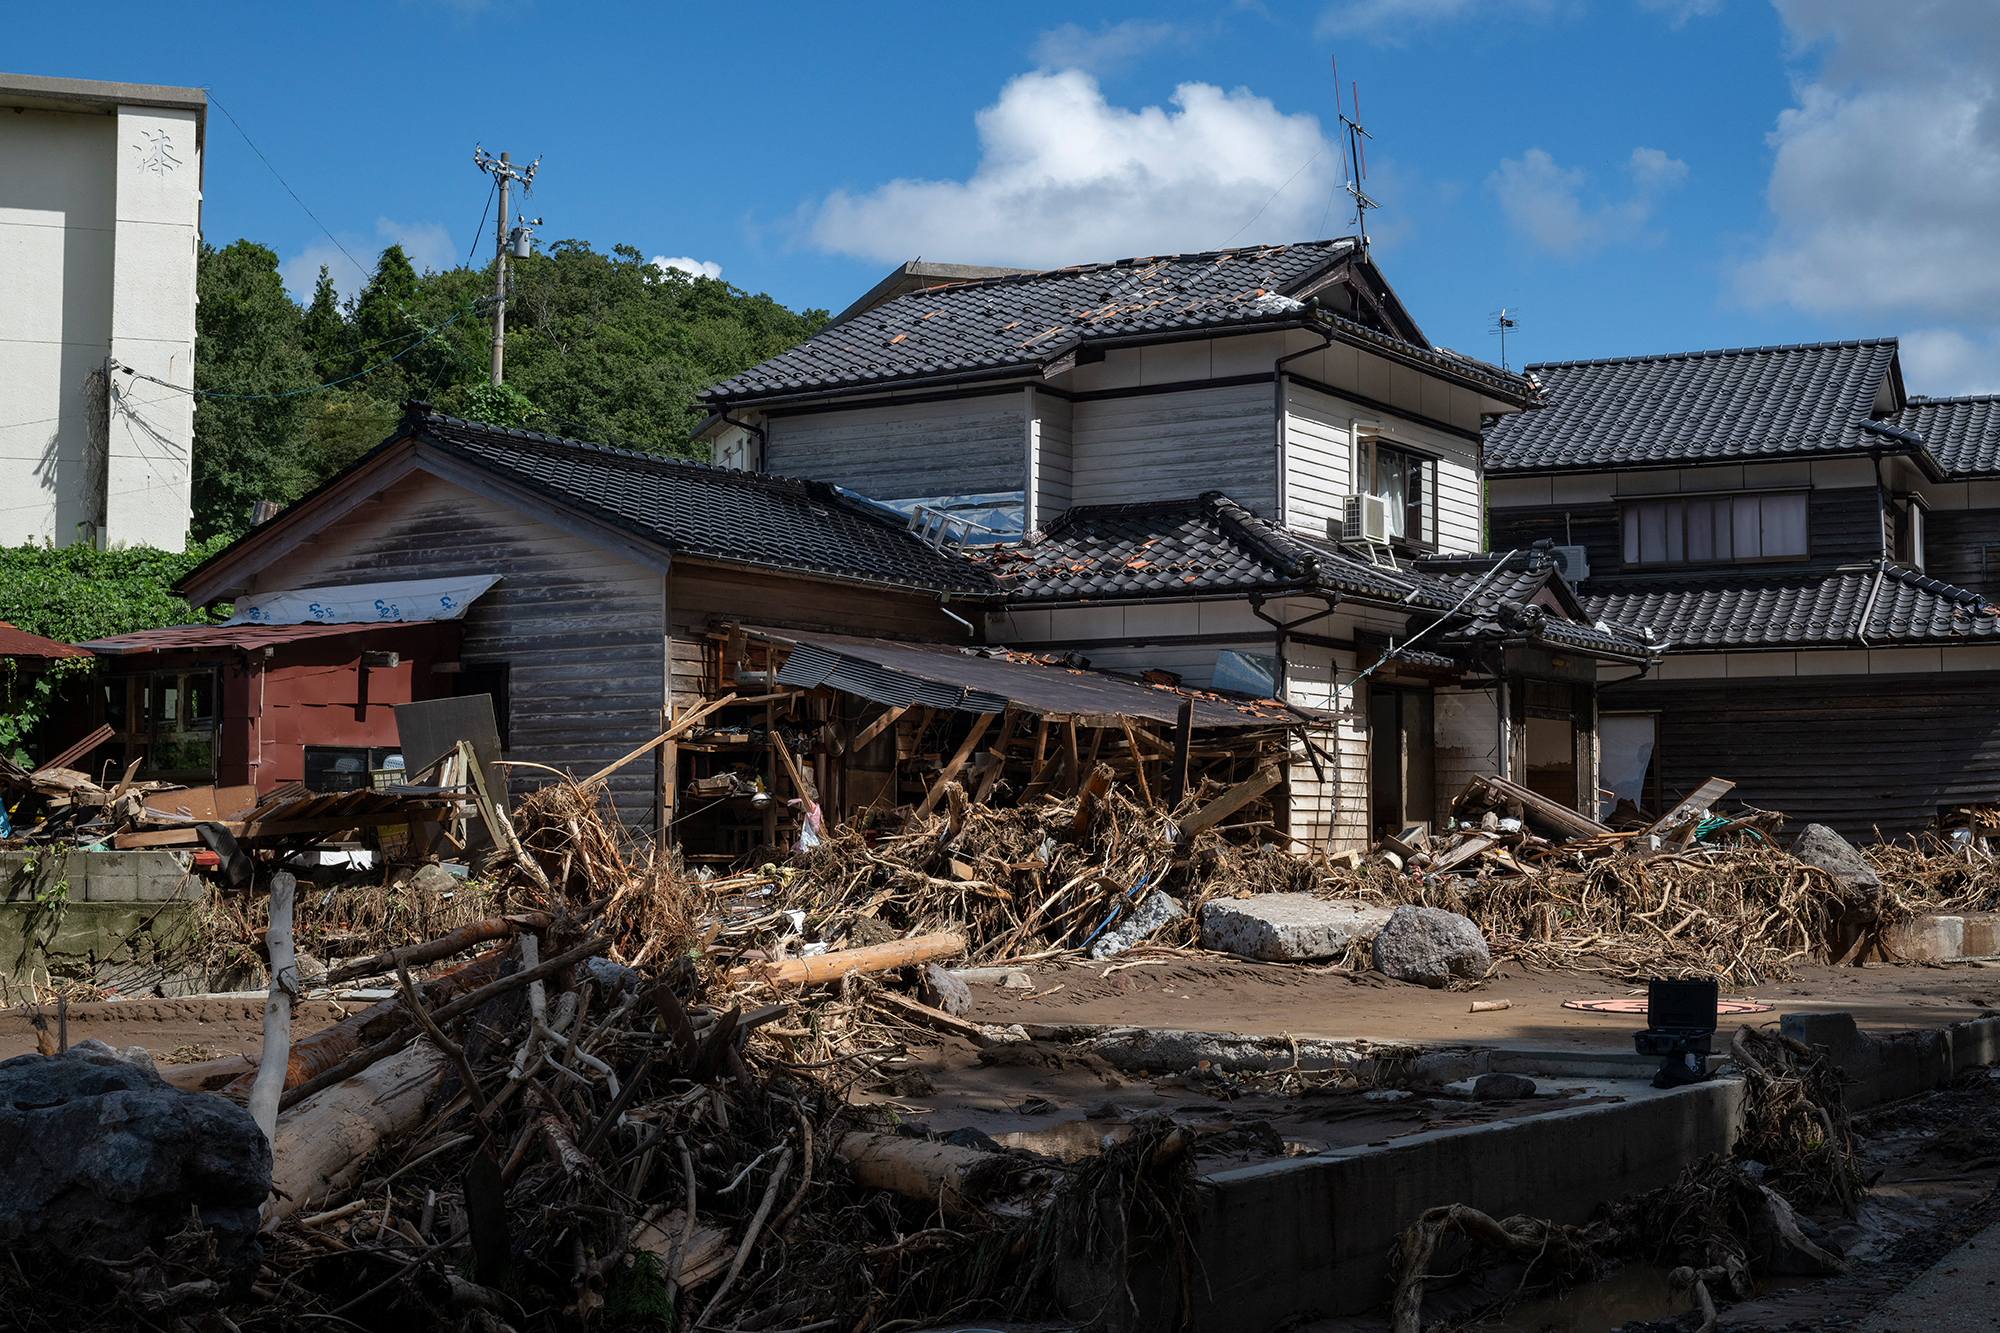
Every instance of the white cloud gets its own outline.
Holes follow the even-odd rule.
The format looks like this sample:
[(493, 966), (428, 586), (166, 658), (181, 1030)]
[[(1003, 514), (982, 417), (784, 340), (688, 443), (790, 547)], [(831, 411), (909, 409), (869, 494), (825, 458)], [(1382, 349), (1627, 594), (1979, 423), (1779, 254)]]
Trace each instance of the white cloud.
[(1032, 48), (1037, 64), (1046, 69), (1079, 69), (1099, 74), (1126, 66), (1163, 45), (1188, 43), (1190, 34), (1174, 24), (1133, 19), (1114, 24), (1103, 20), (1094, 33), (1072, 22), (1041, 33)]
[(1722, 0), (1639, 0), (1641, 7), (1646, 10), (1667, 13), (1672, 27), (1680, 28), (1693, 18), (1711, 16), (1719, 13), (1722, 7)]
[(706, 277), (712, 279), (720, 279), (722, 269), (715, 262), (698, 260), (688, 257), (675, 257), (655, 256), (650, 262), (655, 267), (663, 271), (677, 270), (696, 277)]
[[(1315, 31), (1319, 37), (1360, 36), (1387, 43), (1396, 44), (1420, 29), (1454, 21), (1493, 17), (1541, 20), (1580, 13), (1587, 7), (1586, 0), (1338, 0), (1322, 12)], [(1713, 15), (1721, 11), (1722, 0), (1636, 0), (1641, 9), (1668, 14), (1671, 26), (1679, 28), (1692, 18)]]
[(1759, 253), (1738, 271), (1739, 292), (1753, 304), (1781, 302), (1818, 314), (1865, 318), (1878, 325), (1917, 322), (1911, 354), (1952, 381), (1945, 387), (1906, 375), (1913, 392), (1946, 392), (1974, 381), (1973, 363), (2000, 367), (2000, 246), (1994, 245), (1995, 218), (2000, 216), (2000, 24), (1982, 0), (1919, 0), (1892, 6), (1861, 0), (1776, 0), (1799, 56), (1816, 62), (1794, 85), (1794, 106), (1782, 113), (1768, 140), (1776, 153), (1766, 195), (1774, 224)]
[(1991, 332), (1976, 338), (1954, 328), (1927, 328), (1903, 332), (1899, 339), (1905, 382), (1910, 392), (1938, 396), (2000, 392), (2000, 338)]
[(1520, 160), (1504, 159), (1487, 182), (1498, 196), (1504, 214), (1515, 231), (1536, 248), (1575, 258), (1615, 243), (1649, 239), (1644, 231), (1660, 194), (1677, 187), (1686, 179), (1687, 165), (1656, 148), (1635, 148), (1624, 167), (1633, 180), (1633, 191), (1625, 200), (1604, 200), (1587, 205), (1584, 197), (1589, 178), (1582, 168), (1561, 168), (1545, 150), (1531, 147)]
[(1267, 98), (1190, 81), (1175, 88), (1172, 110), (1156, 106), (1133, 110), (1109, 105), (1090, 74), (1071, 70), (1020, 75), (1005, 86), (997, 103), (976, 115), (982, 158), (967, 181), (894, 180), (862, 195), (838, 191), (805, 212), (812, 242), (823, 249), (891, 262), (924, 256), (941, 261), (1047, 267), (1155, 253), (1201, 251), (1235, 243), (1301, 239), (1317, 229), (1340, 158), (1311, 114), (1281, 114)]
[(465, 261), (441, 223), (400, 223), (383, 216), (377, 220), (375, 239), (371, 242), (351, 233), (341, 232), (338, 245), (323, 236), (307, 243), (301, 252), (280, 263), (280, 275), (289, 293), (303, 304), (311, 300), (322, 264), (326, 267), (337, 292), (344, 300), (366, 285), (381, 251), (392, 244), (400, 244), (418, 272), (443, 271)]

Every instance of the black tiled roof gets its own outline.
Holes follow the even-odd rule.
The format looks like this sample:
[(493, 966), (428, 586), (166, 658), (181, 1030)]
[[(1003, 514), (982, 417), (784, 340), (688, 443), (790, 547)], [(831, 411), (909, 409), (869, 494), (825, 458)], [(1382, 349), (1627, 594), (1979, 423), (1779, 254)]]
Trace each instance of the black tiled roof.
[[(1551, 566), (1530, 572), (1520, 556), (1468, 602), (1464, 594), (1499, 556), (1451, 557), (1466, 566), (1439, 579), (1421, 568), (1390, 571), (1359, 560), (1330, 543), (1303, 538), (1247, 510), (1217, 491), (1192, 500), (1072, 508), (1036, 542), (985, 549), (973, 557), (993, 571), (1011, 602), (1110, 601), (1139, 597), (1166, 597), (1316, 587), (1434, 613), (1462, 609), (1464, 615), (1520, 619), (1523, 602), (1557, 576)], [(1630, 656), (1647, 650), (1638, 634), (1561, 619), (1535, 606), (1521, 622), (1521, 631), (1552, 643)]]
[(989, 576), (951, 553), (935, 550), (875, 508), (851, 502), (828, 484), (734, 470), (431, 414), (406, 419), (402, 431), (486, 469), (674, 551), (734, 563), (794, 570), (921, 589), (978, 595), (996, 590)]
[(1919, 434), (1946, 473), (1956, 476), (2000, 473), (2000, 394), (1938, 398), (1912, 403), (1889, 420), (1895, 425)]
[(1896, 339), (1766, 347), (1531, 365), (1525, 370), (1540, 382), (1544, 403), (1534, 410), (1500, 418), (1485, 430), (1484, 460), (1489, 474), (1666, 465), (1848, 452), (1884, 447), (1884, 436), (1866, 429), (1885, 378), (1898, 373)]
[[(1083, 342), (1282, 323), (1297, 324), (1304, 316), (1303, 304), (1287, 295), (1357, 249), (1350, 238), (1180, 255), (1158, 256), (957, 283), (909, 293), (823, 331), (812, 339), (701, 393), (703, 400), (716, 404), (923, 379), (999, 375), (1040, 368)], [(1530, 389), (1523, 378), (1458, 354), (1396, 340), (1324, 309), (1312, 316), (1321, 323), (1444, 371), (1488, 384), (1505, 397), (1525, 397)]]
[[(1590, 649), (1631, 654), (1651, 645), (1638, 626), (1608, 622), (1591, 612), (1546, 556), (1536, 551), (1453, 553), (1417, 559), (1416, 569), (1430, 580), (1451, 606), (1463, 602), (1465, 613), (1520, 624), (1520, 610), (1546, 588), (1566, 607), (1584, 618), (1580, 620), (1546, 613), (1547, 607), (1535, 607), (1539, 620), (1532, 628), (1535, 636), (1548, 642)], [(1494, 569), (1504, 559), (1504, 567)]]
[(967, 556), (994, 572), (1010, 601), (1063, 601), (1184, 596), (1272, 589), (1313, 581), (1363, 595), (1399, 601), (1423, 586), (1424, 580), (1378, 569), (1332, 548), (1298, 538), (1215, 491), (1198, 498), (1138, 504), (1072, 507), (1035, 541), (1000, 547), (980, 548)]
[[(1619, 585), (1615, 591), (1587, 594), (1582, 601), (1592, 615), (1623, 625), (1644, 626), (1677, 649), (1855, 646), (1858, 622), (1877, 580), (1873, 568), (1830, 574), (1717, 579), (1698, 583)], [(1980, 595), (1907, 570), (1887, 567), (1868, 617), (1866, 636), (1870, 646), (1904, 646), (1976, 639), (2000, 640), (2000, 616), (1983, 606)]]

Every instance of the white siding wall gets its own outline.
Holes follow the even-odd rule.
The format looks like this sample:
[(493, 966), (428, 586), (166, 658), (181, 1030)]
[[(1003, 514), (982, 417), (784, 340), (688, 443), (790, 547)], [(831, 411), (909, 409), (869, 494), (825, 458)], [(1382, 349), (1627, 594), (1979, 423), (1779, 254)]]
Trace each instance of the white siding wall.
[(765, 457), (765, 471), (834, 483), (877, 499), (1014, 491), (1025, 485), (1026, 427), (1024, 400), (1017, 389), (1004, 394), (954, 401), (900, 404), (778, 417), (769, 420)]
[(1034, 394), (1037, 461), (1036, 524), (1045, 528), (1071, 506), (1073, 494), (1072, 473), (1073, 406), (1066, 400), (1047, 394)]
[(1356, 690), (1337, 693), (1338, 685), (1352, 680), (1357, 666), (1354, 652), (1293, 644), (1287, 652), (1288, 699), (1299, 706), (1346, 714), (1336, 724), (1312, 730), (1312, 741), (1336, 761), (1330, 765), (1322, 756), (1319, 770), (1306, 758), (1291, 764), (1292, 835), (1326, 851), (1365, 850), (1369, 843), (1369, 743), (1364, 696), (1358, 709), (1351, 708)]
[(1276, 510), (1276, 475), (1271, 388), (1267, 383), (1076, 402), (1073, 414), (1073, 503), (1078, 504), (1118, 504), (1193, 497), (1209, 490), (1222, 490), (1237, 502), (1268, 516)]
[[(1339, 518), (1341, 497), (1353, 493), (1353, 423), (1378, 423), (1382, 444), (1401, 442), (1437, 457), (1438, 545), (1442, 551), (1474, 551), (1482, 547), (1482, 493), (1477, 446), (1471, 441), (1373, 408), (1359, 405), (1300, 384), (1291, 384), (1287, 394), (1287, 525), (1305, 535), (1325, 538), (1328, 518)], [(1311, 363), (1308, 356), (1293, 366)]]

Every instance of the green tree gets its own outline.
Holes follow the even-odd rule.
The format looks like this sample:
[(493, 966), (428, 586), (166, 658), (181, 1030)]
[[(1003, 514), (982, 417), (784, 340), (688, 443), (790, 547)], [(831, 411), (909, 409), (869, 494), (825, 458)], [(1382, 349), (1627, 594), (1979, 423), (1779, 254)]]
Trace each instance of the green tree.
[(303, 316), (302, 333), (306, 353), (312, 359), (314, 371), (324, 380), (333, 378), (333, 369), (347, 354), (347, 327), (327, 265), (321, 265), (312, 299)]
[(284, 289), (275, 252), (245, 239), (219, 249), (204, 244), (199, 257), (194, 387), (212, 395), (196, 399), (192, 490), (194, 531), (201, 535), (245, 529), (253, 501), (265, 498), (287, 500), (298, 494), (308, 480), (295, 454), (304, 402), (288, 395), (316, 383), (304, 345), (301, 313)]

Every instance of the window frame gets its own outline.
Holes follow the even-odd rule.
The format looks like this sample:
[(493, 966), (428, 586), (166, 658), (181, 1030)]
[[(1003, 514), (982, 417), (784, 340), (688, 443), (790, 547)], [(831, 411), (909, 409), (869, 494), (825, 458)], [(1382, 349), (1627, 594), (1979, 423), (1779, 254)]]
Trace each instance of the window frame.
[(1408, 535), (1410, 505), (1406, 479), (1403, 521), (1405, 533), (1391, 536), (1391, 547), (1422, 553), (1436, 552), (1439, 548), (1439, 470), (1441, 456), (1392, 436), (1357, 433), (1354, 465), (1355, 493), (1364, 496), (1377, 496), (1376, 482), (1381, 456), (1384, 451), (1400, 456), (1420, 474), (1419, 495), (1415, 507), (1424, 536)]
[[(1792, 563), (1812, 559), (1812, 530), (1811, 487), (1735, 491), (1693, 492), (1613, 497), (1618, 510), (1620, 562), (1623, 570), (1656, 570)], [(1803, 504), (1804, 548), (1801, 552), (1776, 555), (1739, 556), (1691, 558), (1688, 554), (1688, 510), (1691, 505), (1730, 501), (1732, 532), (1735, 524), (1734, 505), (1746, 500), (1765, 501), (1797, 497)], [(1679, 550), (1679, 557), (1654, 561), (1631, 558), (1630, 515), (1644, 505), (1662, 505), (1679, 511), (1677, 543), (1670, 532), (1662, 534), (1670, 551)], [(1643, 554), (1643, 533), (1638, 540)]]

